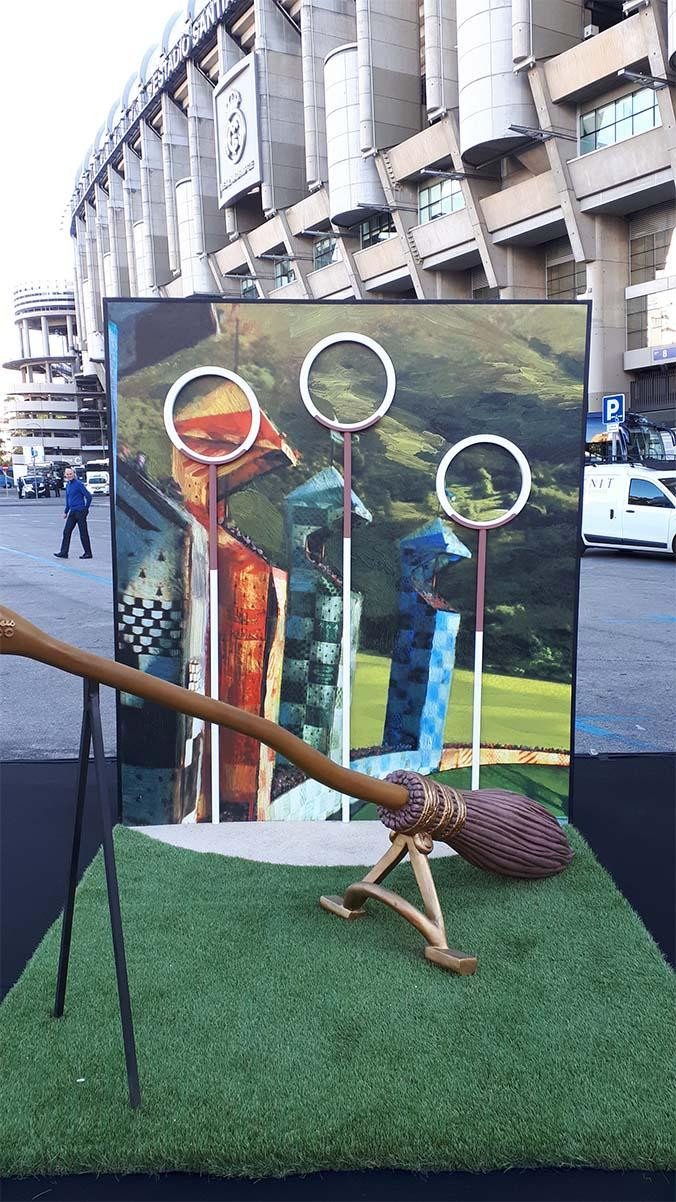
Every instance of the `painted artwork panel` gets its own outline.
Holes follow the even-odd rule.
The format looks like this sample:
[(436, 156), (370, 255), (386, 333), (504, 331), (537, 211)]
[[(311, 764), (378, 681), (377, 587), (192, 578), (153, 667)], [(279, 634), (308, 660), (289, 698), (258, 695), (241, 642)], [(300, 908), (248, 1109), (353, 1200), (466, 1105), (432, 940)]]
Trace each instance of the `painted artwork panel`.
[[(114, 528), (118, 659), (196, 691), (214, 692), (208, 664), (212, 620), (218, 651), (218, 697), (273, 720), (340, 763), (349, 755), (343, 744), (343, 666), (349, 653), (351, 687), (349, 760), (354, 768), (381, 777), (398, 768), (417, 770), (464, 789), (470, 781), (477, 533), (448, 518), (435, 491), (436, 468), (449, 448), (470, 435), (496, 435), (516, 445), (529, 461), (533, 485), (526, 506), (509, 524), (488, 532), (480, 783), (530, 795), (564, 819), (568, 804), (577, 591), (579, 488), (584, 425), (587, 304), (382, 302), (337, 304), (134, 300), (108, 302), (109, 345), (115, 349), (116, 369), (111, 383), (112, 427), (116, 433)], [(118, 715), (122, 818), (132, 824), (208, 821), (212, 818), (211, 741), (205, 724), (122, 694)], [(299, 382), (303, 360), (321, 339), (347, 332), (373, 339), (391, 359), (397, 379), (393, 403), (378, 423), (351, 436), (350, 648), (343, 647), (343, 436), (317, 421), (303, 403)], [(245, 736), (221, 729), (217, 742), (218, 812), (221, 822), (340, 818), (341, 795), (306, 778), (294, 765)], [(369, 347), (343, 341), (317, 354), (309, 376), (309, 394), (322, 415), (342, 423), (361, 423), (375, 412), (387, 387), (383, 364)], [(513, 458), (497, 447), (476, 447), (455, 458), (443, 485), (453, 508), (471, 520), (491, 521), (514, 505), (521, 479)], [(226, 370), (236, 381), (209, 374), (185, 384), (172, 410), (174, 426), (189, 454), (172, 444), (164, 420), (167, 393), (184, 374), (207, 367)], [(250, 450), (215, 469), (194, 456), (227, 456), (242, 443), (253, 419), (239, 380), (252, 390), (260, 408), (260, 428)], [(216, 531), (211, 562), (218, 586), (218, 614), (210, 614), (209, 480), (216, 473)], [(374, 807), (350, 801), (351, 818), (375, 818)]]

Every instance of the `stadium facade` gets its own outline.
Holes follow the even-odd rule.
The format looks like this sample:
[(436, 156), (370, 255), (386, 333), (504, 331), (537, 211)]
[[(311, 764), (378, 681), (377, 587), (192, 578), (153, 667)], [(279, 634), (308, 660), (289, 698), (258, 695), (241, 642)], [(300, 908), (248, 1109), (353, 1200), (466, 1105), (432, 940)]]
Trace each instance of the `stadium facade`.
[(14, 321), (17, 334), (18, 357), (4, 364), (6, 369), (16, 372), (18, 378), (6, 395), (3, 414), (6, 437), (11, 450), (14, 473), (17, 477), (35, 469), (40, 472), (66, 462), (84, 465), (105, 455), (107, 446), (106, 415), (101, 377), (90, 369), (84, 375), (77, 346), (78, 334), (73, 284), (43, 282), (16, 288), (13, 294)]
[(189, 0), (188, 8), (171, 19), (103, 120), (77, 174), (71, 205), (77, 317), (85, 368), (102, 363), (103, 296), (310, 298), (592, 298), (593, 330), (590, 369), (590, 406), (598, 408), (603, 393), (626, 392), (629, 407), (666, 424), (676, 423), (676, 121), (672, 75), (676, 70), (676, 0), (465, 0)]

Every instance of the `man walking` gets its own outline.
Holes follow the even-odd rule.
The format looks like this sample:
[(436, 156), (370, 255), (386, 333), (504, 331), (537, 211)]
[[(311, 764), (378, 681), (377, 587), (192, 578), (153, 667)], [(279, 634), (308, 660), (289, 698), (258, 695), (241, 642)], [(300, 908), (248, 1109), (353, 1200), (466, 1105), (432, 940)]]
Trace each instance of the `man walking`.
[(84, 553), (79, 557), (83, 559), (92, 559), (92, 553), (87, 524), (87, 517), (92, 499), (92, 495), (82, 482), (78, 479), (74, 470), (69, 466), (65, 471), (66, 492), (65, 523), (60, 551), (53, 554), (58, 558), (68, 558), (70, 542), (73, 530), (77, 524)]

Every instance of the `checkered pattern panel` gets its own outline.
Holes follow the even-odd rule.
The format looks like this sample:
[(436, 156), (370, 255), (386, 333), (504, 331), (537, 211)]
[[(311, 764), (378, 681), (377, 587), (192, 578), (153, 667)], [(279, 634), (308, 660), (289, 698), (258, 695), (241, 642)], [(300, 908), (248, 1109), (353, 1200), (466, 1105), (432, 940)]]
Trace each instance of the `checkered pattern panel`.
[(156, 598), (151, 599), (136, 597), (124, 593), (118, 604), (118, 633), (121, 644), (136, 654), (141, 655), (168, 656), (177, 657), (180, 652), (183, 613), (180, 601)]

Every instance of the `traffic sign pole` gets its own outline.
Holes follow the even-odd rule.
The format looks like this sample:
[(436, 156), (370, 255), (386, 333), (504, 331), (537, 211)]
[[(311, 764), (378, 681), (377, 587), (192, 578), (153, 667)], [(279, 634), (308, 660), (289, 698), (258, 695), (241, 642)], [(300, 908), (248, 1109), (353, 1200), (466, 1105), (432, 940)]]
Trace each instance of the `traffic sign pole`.
[(611, 436), (611, 457), (613, 462), (618, 461), (618, 435), (620, 423), (625, 421), (625, 394), (609, 394), (602, 397), (602, 419), (607, 431)]

